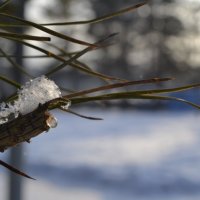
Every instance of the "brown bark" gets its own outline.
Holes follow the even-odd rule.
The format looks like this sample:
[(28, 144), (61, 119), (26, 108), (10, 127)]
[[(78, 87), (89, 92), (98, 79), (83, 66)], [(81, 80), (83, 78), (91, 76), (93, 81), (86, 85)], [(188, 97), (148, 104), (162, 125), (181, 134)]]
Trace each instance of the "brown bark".
[(48, 120), (52, 120), (52, 115), (47, 111), (47, 107), (45, 106), (39, 106), (36, 110), (32, 112), (25, 115), (21, 115), (17, 118), (4, 124), (0, 125), (0, 151), (2, 152), (6, 150), (7, 148), (12, 147), (22, 142), (29, 142), (31, 138), (36, 136), (40, 134), (45, 131), (48, 131), (50, 127), (49, 126)]

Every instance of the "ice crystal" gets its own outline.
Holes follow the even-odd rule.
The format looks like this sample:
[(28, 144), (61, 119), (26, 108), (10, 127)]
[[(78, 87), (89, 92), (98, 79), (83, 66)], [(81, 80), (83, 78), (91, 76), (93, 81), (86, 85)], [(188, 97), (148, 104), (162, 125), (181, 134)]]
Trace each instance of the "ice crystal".
[(64, 109), (67, 110), (71, 105), (71, 101), (69, 99), (67, 103), (65, 104), (67, 105), (60, 106)]
[(50, 117), (49, 115), (49, 117), (46, 121), (47, 126), (50, 128), (55, 128), (57, 125), (57, 119), (55, 117), (51, 115)]
[(15, 118), (20, 114), (24, 115), (31, 112), (36, 109), (39, 105), (39, 104), (43, 104), (51, 100), (56, 98), (61, 97), (61, 92), (59, 88), (55, 83), (54, 81), (50, 80), (46, 77), (45, 76), (41, 76), (41, 77), (36, 78), (26, 83), (18, 92), (18, 99), (13, 102), (15, 103), (11, 104), (1, 103), (0, 108), (0, 124), (2, 124), (8, 121), (13, 118)]

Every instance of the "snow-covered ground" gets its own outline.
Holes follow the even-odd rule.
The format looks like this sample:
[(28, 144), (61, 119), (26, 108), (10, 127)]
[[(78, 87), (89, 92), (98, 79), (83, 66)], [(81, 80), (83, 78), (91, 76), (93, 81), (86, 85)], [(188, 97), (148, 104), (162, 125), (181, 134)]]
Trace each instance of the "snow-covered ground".
[[(26, 200), (38, 199), (80, 200), (131, 200), (135, 199), (144, 200), (155, 200), (159, 199), (178, 200), (196, 200), (200, 198), (200, 127), (199, 123), (200, 119), (200, 114), (198, 111), (178, 112), (146, 112), (126, 111), (122, 112), (114, 111), (105, 111), (95, 110), (93, 111), (81, 110), (79, 112), (89, 115), (105, 118), (104, 121), (90, 121), (83, 119), (64, 113), (55, 113), (59, 123), (58, 127), (32, 140), (31, 144), (25, 147), (24, 155), (27, 165), (26, 171), (38, 181), (24, 179), (24, 195)], [(6, 192), (5, 188), (6, 184), (5, 170), (0, 172), (0, 186), (1, 188), (0, 199), (5, 199)]]

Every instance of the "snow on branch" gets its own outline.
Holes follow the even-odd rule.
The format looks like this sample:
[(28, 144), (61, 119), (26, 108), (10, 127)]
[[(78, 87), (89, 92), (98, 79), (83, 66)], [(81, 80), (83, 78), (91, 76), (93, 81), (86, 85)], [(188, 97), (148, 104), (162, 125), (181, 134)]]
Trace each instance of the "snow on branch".
[[(53, 128), (57, 126), (57, 121), (52, 114), (48, 112), (49, 105), (53, 102), (54, 103), (62, 99), (61, 91), (54, 81), (50, 80), (46, 76), (41, 76), (30, 81), (25, 84), (17, 93), (18, 99), (11, 103), (1, 103), (0, 108), (0, 151), (3, 151), (9, 147), (15, 146), (17, 144), (25, 141), (29, 142), (31, 138), (36, 136), (45, 131), (49, 131), (49, 128)], [(66, 110), (70, 106), (70, 102), (62, 102), (62, 103)]]
[(14, 103), (9, 103), (7, 104), (3, 102), (0, 106), (0, 124), (7, 123), (10, 119), (17, 118), (20, 114), (24, 115), (33, 111), (41, 104), (43, 104), (53, 99), (55, 99), (61, 97), (61, 92), (59, 88), (55, 83), (54, 81), (50, 80), (46, 77), (45, 76), (41, 76), (41, 77), (36, 78), (26, 83), (18, 92), (18, 99), (13, 102)]

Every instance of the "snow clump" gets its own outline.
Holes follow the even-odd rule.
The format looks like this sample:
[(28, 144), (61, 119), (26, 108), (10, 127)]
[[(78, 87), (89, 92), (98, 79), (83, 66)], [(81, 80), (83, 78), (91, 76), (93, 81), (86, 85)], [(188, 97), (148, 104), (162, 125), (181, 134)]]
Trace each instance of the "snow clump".
[(6, 123), (8, 121), (13, 118), (17, 118), (19, 114), (20, 114), (24, 115), (33, 111), (40, 105), (38, 104), (43, 104), (53, 99), (61, 97), (61, 92), (59, 88), (55, 83), (54, 81), (50, 80), (46, 77), (42, 76), (31, 80), (24, 85), (18, 92), (18, 99), (14, 101), (13, 105), (9, 103), (4, 103), (4, 102), (0, 104), (0, 124)]

